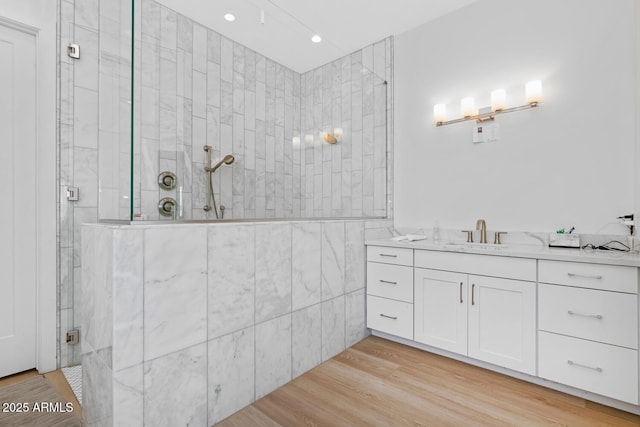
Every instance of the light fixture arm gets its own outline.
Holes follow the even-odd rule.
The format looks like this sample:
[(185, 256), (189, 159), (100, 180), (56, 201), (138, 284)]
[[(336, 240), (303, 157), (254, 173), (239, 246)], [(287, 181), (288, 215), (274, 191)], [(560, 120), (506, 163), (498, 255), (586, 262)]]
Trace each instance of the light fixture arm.
[(501, 114), (524, 110), (533, 108), (537, 107), (542, 103), (538, 102), (531, 102), (531, 103), (509, 108), (483, 113), (478, 114), (445, 121), (441, 121), (435, 122), (436, 126), (442, 126), (457, 123), (464, 122), (470, 120), (476, 120), (476, 123), (481, 123), (487, 121), (495, 120), (495, 116)]

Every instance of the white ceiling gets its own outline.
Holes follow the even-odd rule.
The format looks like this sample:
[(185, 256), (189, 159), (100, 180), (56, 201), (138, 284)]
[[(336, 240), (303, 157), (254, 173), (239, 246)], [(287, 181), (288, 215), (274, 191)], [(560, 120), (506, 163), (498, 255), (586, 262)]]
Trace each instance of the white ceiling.
[[(465, 6), (478, 0), (264, 0), (157, 0), (162, 4), (254, 50), (259, 53), (300, 73), (313, 69), (392, 35), (396, 35)], [(236, 17), (235, 23), (226, 22), (223, 17), (226, 12), (232, 12)], [(316, 45), (309, 40), (314, 33), (319, 34), (324, 40)], [(261, 11), (264, 11), (264, 24), (261, 23)]]

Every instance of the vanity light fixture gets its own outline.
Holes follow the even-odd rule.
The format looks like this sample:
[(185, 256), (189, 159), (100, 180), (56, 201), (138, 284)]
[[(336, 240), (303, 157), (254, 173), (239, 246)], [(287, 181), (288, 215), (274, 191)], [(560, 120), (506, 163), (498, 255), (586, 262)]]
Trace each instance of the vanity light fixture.
[(441, 126), (465, 121), (475, 119), (476, 123), (481, 123), (485, 121), (495, 120), (495, 115), (511, 112), (523, 110), (537, 107), (542, 101), (542, 85), (540, 79), (526, 83), (525, 88), (525, 104), (514, 107), (506, 108), (506, 92), (502, 89), (494, 90), (491, 94), (491, 106), (480, 109), (476, 109), (474, 99), (469, 97), (461, 99), (461, 113), (462, 117), (450, 120), (446, 120), (446, 104), (436, 104), (434, 107), (434, 121), (436, 126)]

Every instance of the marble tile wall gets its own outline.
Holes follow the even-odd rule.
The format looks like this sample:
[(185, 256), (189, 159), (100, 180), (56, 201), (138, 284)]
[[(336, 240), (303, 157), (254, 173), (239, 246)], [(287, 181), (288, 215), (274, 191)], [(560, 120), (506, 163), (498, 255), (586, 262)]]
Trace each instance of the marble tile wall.
[[(204, 144), (213, 147), (213, 161), (231, 153), (236, 159), (232, 166), (224, 166), (212, 176), (217, 203), (225, 206), (225, 218), (366, 217), (386, 215), (388, 111), (391, 105), (390, 87), (384, 81), (391, 81), (391, 38), (387, 39), (312, 71), (299, 74), (152, 0), (142, 0), (138, 18), (140, 22), (136, 53), (136, 142), (134, 210), (148, 219), (161, 219), (157, 212), (157, 202), (166, 195), (182, 201), (182, 219), (215, 219), (215, 213), (202, 210), (207, 203), (208, 176), (205, 172)], [(159, 189), (156, 180), (159, 173), (166, 170), (177, 173), (179, 189), (168, 191)], [(319, 131), (332, 131), (336, 126), (346, 130), (338, 145), (320, 143)], [(294, 145), (291, 138), (314, 135), (315, 143)]]
[(141, 225), (130, 226), (88, 225), (83, 227), (83, 280), (86, 286), (82, 301), (85, 337), (83, 343), (85, 386), (83, 409), (87, 425), (122, 425), (117, 421), (139, 420), (135, 425), (212, 425), (354, 344), (369, 334), (365, 324), (365, 239), (389, 233), (390, 221), (348, 220), (344, 221)]
[[(300, 178), (301, 212), (303, 217), (346, 217), (387, 216), (387, 194), (390, 189), (387, 185), (387, 166), (391, 165), (392, 79), (392, 39), (388, 38), (306, 73), (301, 76), (301, 126), (304, 135), (313, 135), (314, 143), (303, 144), (301, 149), (294, 151), (294, 171), (300, 164)], [(319, 131), (332, 133), (336, 127), (343, 128), (344, 134), (337, 145), (324, 144), (319, 135)]]
[[(201, 208), (206, 199), (203, 144), (214, 146), (214, 157), (233, 152), (237, 162), (216, 172), (214, 187), (218, 203), (225, 205), (227, 218), (311, 217), (383, 215), (384, 193), (391, 199), (392, 184), (375, 165), (375, 173), (366, 172), (371, 164), (380, 165), (381, 152), (382, 80), (365, 70), (371, 70), (391, 83), (392, 44), (389, 38), (318, 69), (299, 74), (150, 0), (136, 2), (136, 17), (131, 18), (131, 0), (58, 0), (58, 79), (59, 208), (58, 249), (59, 275), (58, 362), (60, 367), (80, 363), (80, 347), (65, 344), (66, 331), (79, 327), (82, 295), (80, 226), (84, 223), (96, 223), (100, 219), (129, 218), (130, 201), (131, 19), (141, 31), (136, 44), (136, 117), (134, 157), (135, 212), (146, 212), (155, 219), (159, 197), (177, 193), (159, 191), (155, 180), (160, 170), (174, 169), (183, 185), (184, 219), (207, 218)], [(345, 128), (345, 136), (337, 146), (292, 146), (291, 139), (307, 132), (325, 130), (337, 126)], [(304, 272), (294, 264), (290, 273), (309, 285), (307, 290), (292, 290), (291, 303), (294, 310), (311, 301), (318, 301), (321, 289), (307, 283), (320, 264)], [(392, 85), (387, 86), (387, 177), (391, 177)], [(291, 229), (294, 237), (313, 237), (318, 231), (306, 225)], [(77, 61), (65, 55), (69, 42), (81, 45), (81, 58)], [(68, 186), (80, 188), (80, 200), (71, 203), (65, 198)], [(261, 306), (261, 316), (284, 308)], [(393, 207), (388, 204), (385, 211), (390, 217)], [(386, 181), (386, 192), (380, 191)]]

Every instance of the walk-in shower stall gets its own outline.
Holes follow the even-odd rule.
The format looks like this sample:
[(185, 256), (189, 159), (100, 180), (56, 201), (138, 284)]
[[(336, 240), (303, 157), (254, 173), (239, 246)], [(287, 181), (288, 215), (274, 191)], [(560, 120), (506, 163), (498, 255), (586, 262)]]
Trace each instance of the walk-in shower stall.
[[(235, 24), (205, 9), (197, 9), (197, 2), (141, 0), (135, 2), (131, 93), (126, 93), (128, 77), (120, 77), (119, 98), (109, 86), (103, 95), (113, 96), (114, 104), (107, 106), (116, 127), (101, 130), (100, 151), (99, 178), (99, 216), (101, 220), (186, 220), (338, 217), (342, 218), (385, 217), (390, 209), (389, 150), (391, 87), (391, 43), (389, 38), (351, 53), (333, 42), (329, 33), (318, 46), (310, 40), (313, 31), (268, 0), (246, 0), (229, 3), (229, 10), (237, 11), (239, 21), (254, 20), (251, 32), (277, 25), (283, 33), (308, 41), (308, 47), (302, 54), (312, 57), (326, 55), (330, 60), (311, 69), (291, 69), (287, 64), (301, 65), (287, 57), (287, 49), (275, 50), (280, 57), (274, 59), (223, 34)], [(105, 76), (111, 63), (101, 63), (100, 76)], [(232, 158), (218, 169), (211, 170), (220, 160)]]
[[(72, 125), (74, 164), (97, 190), (86, 196), (88, 185), (79, 185), (83, 206), (69, 204), (75, 223), (97, 223), (83, 226), (81, 253), (78, 232), (71, 249), (75, 282), (82, 299), (72, 295), (74, 313), (81, 312), (84, 413), (87, 425), (211, 425), (344, 350), (368, 334), (365, 322), (365, 239), (388, 231), (392, 208), (393, 44), (389, 37), (367, 46), (347, 48), (325, 33), (320, 44), (310, 40), (315, 32), (294, 8), (303, 3), (274, 0), (192, 1), (178, 0), (144, 0), (100, 1), (100, 20), (85, 22), (87, 4), (75, 5), (75, 35), (82, 34), (87, 24), (98, 26), (87, 35), (100, 54), (81, 48), (88, 55), (63, 72), (63, 91), (72, 83), (75, 121)], [(236, 22), (226, 21), (225, 13), (235, 13)], [(80, 67), (93, 74), (91, 79), (78, 73)], [(90, 148), (78, 145), (92, 140)]]

